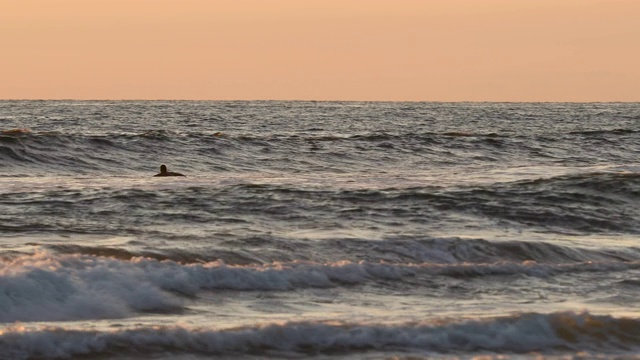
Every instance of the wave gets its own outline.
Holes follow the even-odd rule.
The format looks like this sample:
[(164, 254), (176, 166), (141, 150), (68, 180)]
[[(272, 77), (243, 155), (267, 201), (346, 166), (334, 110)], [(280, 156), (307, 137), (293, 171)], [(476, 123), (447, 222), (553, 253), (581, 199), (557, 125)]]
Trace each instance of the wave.
[[(640, 210), (636, 205), (640, 200), (640, 172), (590, 172), (573, 175), (566, 175), (509, 182), (499, 182), (486, 185), (474, 185), (440, 188), (432, 186), (367, 190), (348, 190), (332, 192), (285, 188), (277, 186), (263, 186), (250, 189), (257, 195), (276, 193), (301, 199), (314, 199), (325, 204), (329, 201), (364, 212), (368, 210), (380, 212), (382, 207), (393, 214), (393, 219), (414, 218), (419, 214), (434, 219), (441, 219), (452, 213), (465, 216), (486, 218), (496, 221), (537, 228), (552, 232), (565, 233), (596, 233), (619, 232), (640, 233), (640, 228), (636, 219), (640, 218)], [(380, 221), (387, 219), (383, 216)]]
[[(269, 179), (248, 183), (254, 179), (238, 177), (227, 183), (222, 182), (223, 176), (218, 175), (210, 182), (203, 177), (189, 179), (180, 186), (161, 188), (126, 180), (119, 182), (107, 178), (100, 188), (90, 187), (71, 190), (56, 186), (60, 180), (52, 181), (34, 191), (28, 184), (11, 193), (3, 194), (0, 204), (22, 209), (17, 214), (8, 213), (2, 229), (16, 233), (33, 231), (112, 234), (142, 234), (141, 223), (124, 212), (114, 209), (138, 209), (149, 215), (146, 219), (152, 223), (177, 220), (197, 225), (234, 221), (247, 223), (250, 228), (257, 218), (266, 221), (297, 219), (309, 226), (323, 228), (328, 221), (347, 227), (353, 219), (363, 219), (383, 228), (387, 223), (413, 224), (417, 221), (429, 230), (454, 218), (466, 221), (498, 221), (507, 226), (565, 234), (640, 233), (640, 209), (636, 205), (640, 200), (640, 173), (601, 173), (595, 172), (511, 182), (440, 187), (435, 184), (417, 187), (413, 181), (404, 187), (388, 188), (394, 184), (386, 179), (364, 184), (368, 189), (349, 188), (352, 184), (341, 178), (316, 179), (310, 175), (274, 179), (286, 184), (268, 184)], [(167, 203), (172, 203), (172, 212), (165, 212)], [(104, 222), (104, 216), (110, 216), (111, 222)], [(53, 222), (51, 216), (58, 213), (58, 217)], [(150, 175), (158, 170), (148, 168)], [(307, 186), (308, 182), (321, 186)], [(85, 211), (89, 208), (101, 211)]]
[(489, 319), (403, 323), (390, 325), (366, 323), (315, 322), (291, 322), (221, 330), (172, 326), (142, 327), (112, 331), (74, 330), (52, 327), (27, 327), (17, 324), (1, 332), (0, 354), (10, 359), (56, 359), (80, 356), (111, 356), (133, 354), (162, 354), (237, 355), (255, 355), (285, 357), (296, 356), (355, 354), (371, 351), (415, 353), (432, 356), (445, 355), (497, 354), (561, 355), (582, 352), (623, 355), (640, 351), (640, 320), (633, 318), (621, 318), (585, 313), (562, 312), (549, 314), (527, 313)]
[(605, 248), (590, 249), (573, 246), (564, 246), (545, 242), (521, 241), (488, 241), (483, 239), (453, 238), (433, 238), (431, 239), (390, 239), (379, 241), (367, 241), (359, 240), (355, 241), (339, 240), (331, 247), (342, 249), (345, 254), (358, 254), (369, 261), (380, 261), (446, 264), (473, 263), (488, 263), (509, 262), (516, 263), (530, 261), (552, 264), (559, 264), (579, 262), (592, 262), (621, 261), (625, 262), (640, 261), (640, 248), (609, 249)]
[[(92, 172), (120, 170), (139, 171), (147, 167), (146, 161), (149, 154), (198, 167), (204, 166), (219, 169), (237, 168), (254, 170), (267, 168), (288, 169), (292, 166), (302, 172), (319, 167), (342, 171), (355, 168), (383, 168), (393, 165), (400, 159), (429, 166), (453, 166), (469, 162), (494, 164), (498, 162), (520, 160), (529, 162), (535, 159), (546, 162), (573, 162), (582, 163), (598, 159), (605, 161), (635, 161), (635, 154), (627, 149), (635, 140), (628, 137), (634, 131), (622, 129), (601, 134), (604, 143), (586, 148), (583, 139), (564, 135), (536, 136), (518, 134), (513, 132), (461, 131), (373, 131), (360, 133), (298, 130), (294, 133), (267, 129), (263, 132), (224, 132), (217, 130), (196, 131), (162, 128), (158, 129), (136, 129), (130, 132), (90, 132), (32, 131), (24, 129), (7, 129), (0, 132), (0, 159), (5, 167), (16, 167), (31, 170), (43, 167), (78, 172)], [(625, 136), (619, 143), (611, 136)], [(289, 156), (296, 153), (295, 159)]]
[(592, 137), (599, 137), (603, 135), (627, 135), (640, 133), (640, 130), (636, 129), (624, 128), (615, 128), (611, 129), (600, 130), (602, 129), (594, 130), (572, 131), (567, 134), (574, 135), (582, 135)]
[[(358, 262), (362, 260), (369, 262), (446, 264), (513, 262), (533, 261), (541, 263), (558, 264), (580, 262), (589, 262), (620, 261), (625, 262), (640, 261), (640, 248), (627, 247), (623, 248), (606, 248), (600, 247), (596, 249), (565, 246), (545, 242), (509, 241), (490, 241), (482, 239), (456, 238), (404, 238), (377, 240), (351, 239), (323, 239), (322, 242), (311, 245), (307, 242), (284, 238), (267, 237), (263, 238), (236, 239), (227, 247), (199, 248), (196, 253), (182, 248), (166, 248), (154, 250), (138, 250), (104, 246), (87, 246), (71, 244), (41, 245), (46, 249), (58, 254), (71, 255), (86, 255), (126, 260), (142, 257), (161, 261), (168, 260), (183, 264), (199, 264), (217, 261), (221, 261), (229, 265), (260, 265), (277, 262), (303, 261), (307, 259), (324, 262), (331, 262), (339, 253), (343, 260)], [(250, 250), (256, 248), (256, 240), (261, 241), (256, 251)], [(40, 245), (35, 242), (29, 245)]]
[[(7, 160), (19, 160), (25, 162), (33, 162), (39, 159), (55, 162), (56, 158), (49, 154), (70, 153), (121, 152), (141, 153), (148, 152), (150, 147), (162, 153), (173, 150), (186, 149), (194, 154), (205, 155), (261, 150), (289, 152), (293, 149), (302, 154), (331, 151), (354, 154), (364, 151), (387, 151), (393, 149), (417, 151), (431, 153), (461, 146), (485, 146), (491, 149), (505, 145), (498, 138), (507, 137), (493, 133), (485, 134), (477, 134), (458, 132), (393, 134), (387, 133), (343, 134), (286, 133), (242, 134), (229, 134), (218, 131), (210, 132), (178, 131), (159, 129), (148, 130), (137, 133), (117, 133), (95, 134), (51, 132), (33, 132), (27, 129), (14, 129), (0, 132), (0, 156), (4, 155)], [(463, 143), (450, 141), (456, 138), (465, 138)], [(23, 153), (23, 156), (15, 156), (15, 153)]]
[(561, 264), (546, 264), (533, 261), (514, 262), (442, 264), (403, 264), (341, 261), (329, 263), (298, 261), (260, 265), (232, 266), (219, 261), (186, 265), (170, 261), (161, 261), (144, 258), (135, 258), (128, 261), (84, 255), (56, 255), (45, 252), (39, 252), (33, 255), (20, 256), (0, 264), (0, 322), (27, 321), (51, 321), (129, 317), (141, 312), (165, 312), (180, 311), (185, 305), (186, 298), (197, 296), (200, 291), (211, 290), (260, 291), (284, 291), (308, 288), (331, 288), (373, 283), (411, 281), (414, 287), (417, 275), (454, 277), (459, 278), (520, 275), (546, 277), (569, 273), (626, 271), (640, 268), (640, 262), (581, 262)]
[(483, 216), (492, 219), (498, 219), (529, 226), (536, 226), (550, 231), (562, 233), (583, 232), (589, 233), (610, 232), (625, 232), (636, 233), (640, 232), (636, 219), (640, 217), (640, 213), (635, 205), (640, 199), (640, 173), (604, 173), (597, 172), (494, 184), (486, 186), (471, 186), (449, 190), (418, 189), (398, 191), (396, 196), (391, 196), (387, 201), (428, 201), (428, 204), (441, 211), (452, 211)]
[(427, 132), (374, 132), (354, 134), (346, 133), (331, 133), (328, 129), (317, 135), (316, 131), (307, 132), (303, 130), (297, 133), (281, 133), (270, 131), (251, 133), (231, 133), (220, 131), (187, 131), (160, 129), (149, 129), (136, 132), (97, 132), (93, 133), (50, 131), (33, 131), (27, 128), (0, 129), (0, 145), (9, 145), (19, 143), (24, 145), (37, 144), (47, 145), (54, 149), (58, 148), (62, 145), (72, 143), (79, 144), (84, 142), (91, 145), (100, 144), (118, 146), (138, 141), (148, 144), (159, 143), (188, 143), (211, 144), (218, 142), (256, 144), (266, 144), (275, 146), (290, 143), (301, 144), (318, 142), (371, 143), (389, 142), (398, 144), (409, 143), (437, 144), (444, 145), (449, 144), (458, 145), (464, 142), (450, 142), (458, 137), (460, 141), (479, 144), (486, 140), (488, 144), (497, 144), (497, 139), (514, 140), (519, 146), (530, 140), (539, 143), (546, 143), (567, 142), (566, 135), (582, 135), (594, 137), (609, 135), (620, 135), (639, 134), (640, 130), (621, 128), (617, 129), (572, 131), (566, 133), (526, 135), (510, 133), (457, 131)]

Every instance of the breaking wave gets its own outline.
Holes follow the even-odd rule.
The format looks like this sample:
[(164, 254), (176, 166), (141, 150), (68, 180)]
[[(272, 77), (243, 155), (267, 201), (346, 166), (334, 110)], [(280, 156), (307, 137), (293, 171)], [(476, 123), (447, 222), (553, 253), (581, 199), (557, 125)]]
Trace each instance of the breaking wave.
[(14, 325), (0, 332), (0, 355), (13, 359), (57, 359), (81, 356), (144, 354), (185, 354), (194, 353), (202, 355), (267, 355), (288, 357), (292, 355), (351, 354), (366, 351), (391, 351), (436, 356), (452, 353), (459, 354), (479, 353), (490, 354), (534, 354), (560, 355), (566, 352), (585, 351), (606, 354), (615, 353), (619, 356), (640, 350), (640, 321), (632, 318), (618, 318), (585, 313), (562, 312), (549, 314), (527, 313), (481, 320), (420, 322), (385, 325), (381, 324), (323, 322), (294, 322), (221, 330), (172, 326), (159, 326), (110, 331), (72, 330), (50, 327), (29, 327)]
[(329, 263), (319, 263), (298, 261), (245, 266), (227, 265), (219, 261), (186, 265), (171, 261), (161, 261), (144, 258), (135, 258), (129, 261), (83, 255), (60, 255), (41, 252), (32, 255), (24, 255), (0, 263), (0, 322), (27, 321), (49, 321), (128, 317), (140, 312), (163, 312), (178, 311), (184, 307), (187, 298), (196, 296), (202, 290), (264, 291), (284, 291), (305, 288), (326, 288), (392, 281), (406, 281), (420, 275), (464, 278), (473, 277), (524, 275), (534, 277), (545, 277), (568, 273), (599, 272), (614, 272), (640, 268), (640, 262), (581, 262), (558, 264), (546, 264), (533, 261), (515, 262), (441, 264), (404, 264), (342, 261)]

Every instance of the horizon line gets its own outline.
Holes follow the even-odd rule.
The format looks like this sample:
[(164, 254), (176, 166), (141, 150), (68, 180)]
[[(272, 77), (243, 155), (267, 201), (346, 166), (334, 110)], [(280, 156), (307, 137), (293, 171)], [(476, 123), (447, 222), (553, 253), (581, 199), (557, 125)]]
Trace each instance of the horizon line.
[(97, 102), (118, 101), (142, 102), (146, 101), (151, 102), (166, 102), (170, 101), (183, 102), (339, 102), (362, 103), (388, 103), (392, 102), (401, 103), (573, 103), (577, 104), (600, 103), (640, 103), (640, 100), (587, 100), (582, 101), (572, 100), (568, 101), (558, 100), (359, 100), (349, 99), (351, 100), (337, 99), (332, 100), (324, 99), (227, 99), (190, 99), (168, 98), (147, 99), (139, 98), (105, 98), (85, 99), (63, 98), (2, 98), (0, 101), (64, 101), (89, 102), (93, 101)]

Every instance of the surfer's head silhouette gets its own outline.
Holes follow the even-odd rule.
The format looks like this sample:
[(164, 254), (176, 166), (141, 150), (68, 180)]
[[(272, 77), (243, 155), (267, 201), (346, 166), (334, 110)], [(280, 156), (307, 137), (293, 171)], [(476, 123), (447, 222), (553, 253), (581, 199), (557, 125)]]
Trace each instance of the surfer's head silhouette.
[(179, 173), (173, 172), (169, 172), (167, 169), (166, 165), (162, 164), (160, 167), (160, 173), (153, 176), (156, 176), (154, 177), (165, 176), (184, 176), (184, 175)]

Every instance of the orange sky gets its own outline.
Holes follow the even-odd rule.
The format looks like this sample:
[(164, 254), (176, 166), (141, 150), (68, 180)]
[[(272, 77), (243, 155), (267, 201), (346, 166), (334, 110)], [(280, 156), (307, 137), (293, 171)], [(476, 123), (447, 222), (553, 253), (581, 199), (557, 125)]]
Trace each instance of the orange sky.
[(464, 101), (640, 101), (640, 1), (633, 0), (0, 0), (0, 99), (279, 99)]

